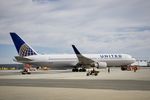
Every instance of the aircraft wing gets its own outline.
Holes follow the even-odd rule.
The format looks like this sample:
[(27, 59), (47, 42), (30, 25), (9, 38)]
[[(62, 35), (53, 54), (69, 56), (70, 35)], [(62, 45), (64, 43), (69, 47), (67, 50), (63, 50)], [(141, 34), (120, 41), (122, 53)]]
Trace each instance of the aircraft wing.
[(90, 65), (95, 62), (95, 61), (82, 55), (75, 46), (76, 45), (72, 45), (74, 51), (79, 61), (79, 64), (88, 65)]

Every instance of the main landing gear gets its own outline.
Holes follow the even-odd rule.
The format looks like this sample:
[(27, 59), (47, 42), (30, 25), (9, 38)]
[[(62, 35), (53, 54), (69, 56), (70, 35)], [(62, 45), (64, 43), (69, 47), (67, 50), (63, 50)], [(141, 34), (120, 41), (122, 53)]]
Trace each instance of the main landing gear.
[(99, 72), (100, 71), (97, 71), (93, 68), (92, 70), (88, 70), (87, 75), (86, 73), (87, 76), (92, 75), (93, 75), (97, 76)]
[(76, 68), (76, 67), (72, 69), (72, 72), (86, 72), (86, 69), (84, 68)]

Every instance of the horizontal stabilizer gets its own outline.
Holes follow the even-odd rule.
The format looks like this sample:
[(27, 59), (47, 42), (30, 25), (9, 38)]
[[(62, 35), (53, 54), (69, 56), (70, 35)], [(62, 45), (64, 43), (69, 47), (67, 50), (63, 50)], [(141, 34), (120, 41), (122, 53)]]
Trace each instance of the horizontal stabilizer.
[(33, 60), (26, 58), (18, 56), (15, 56), (16, 61), (21, 62), (27, 62), (28, 60), (28, 62)]

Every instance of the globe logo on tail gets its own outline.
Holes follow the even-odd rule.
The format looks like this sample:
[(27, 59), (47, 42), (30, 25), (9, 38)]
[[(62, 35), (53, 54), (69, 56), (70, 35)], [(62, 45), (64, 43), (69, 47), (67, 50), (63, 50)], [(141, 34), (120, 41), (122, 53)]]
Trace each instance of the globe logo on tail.
[(19, 54), (21, 57), (26, 56), (36, 55), (36, 54), (28, 45), (24, 43), (20, 48), (19, 50)]

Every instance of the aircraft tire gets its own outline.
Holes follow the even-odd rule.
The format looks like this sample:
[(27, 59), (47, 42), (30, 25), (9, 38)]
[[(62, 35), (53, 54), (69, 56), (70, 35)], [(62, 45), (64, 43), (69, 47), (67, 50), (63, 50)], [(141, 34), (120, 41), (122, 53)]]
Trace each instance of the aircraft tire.
[(72, 69), (72, 72), (75, 72), (75, 69)]

